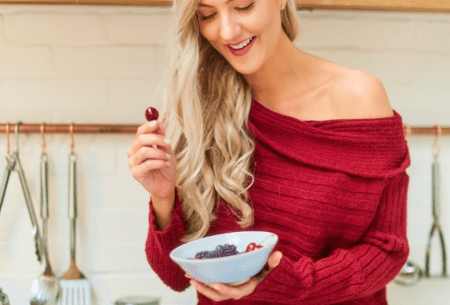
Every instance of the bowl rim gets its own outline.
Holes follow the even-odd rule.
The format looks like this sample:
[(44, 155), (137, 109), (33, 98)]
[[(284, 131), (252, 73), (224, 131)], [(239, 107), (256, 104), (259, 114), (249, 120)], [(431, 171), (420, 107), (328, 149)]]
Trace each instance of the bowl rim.
[(228, 260), (233, 259), (237, 256), (237, 254), (223, 257), (212, 258), (198, 259), (186, 258), (176, 257), (173, 253), (180, 248), (187, 245), (187, 244), (195, 242), (205, 238), (215, 237), (220, 236), (232, 234), (258, 233), (267, 233), (269, 237), (269, 235), (273, 234), (274, 238), (268, 239), (271, 241), (266, 245), (262, 248), (256, 249), (252, 251), (248, 252), (244, 252), (238, 253), (240, 258), (245, 258), (245, 257), (264, 250), (270, 247), (274, 247), (277, 243), (279, 239), (278, 235), (272, 232), (264, 231), (239, 231), (233, 232), (224, 233), (208, 236), (185, 243), (177, 247), (170, 252), (170, 256), (173, 260), (181, 262), (187, 262), (195, 264), (203, 264), (207, 262), (215, 262), (224, 261)]

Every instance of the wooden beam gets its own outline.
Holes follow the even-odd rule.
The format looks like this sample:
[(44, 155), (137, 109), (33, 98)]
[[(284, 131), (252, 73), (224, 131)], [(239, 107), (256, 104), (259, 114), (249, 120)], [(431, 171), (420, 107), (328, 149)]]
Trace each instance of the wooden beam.
[(450, 0), (296, 0), (299, 8), (323, 9), (358, 10), (367, 10), (390, 11), (417, 12), (441, 12), (450, 13)]
[(123, 6), (157, 6), (161, 7), (166, 6), (172, 6), (172, 0), (0, 0), (0, 4), (26, 4), (33, 5), (37, 4), (54, 5), (100, 5)]
[[(450, 13), (450, 0), (296, 0), (299, 9), (325, 9), (348, 10), (362, 10), (393, 11), (416, 12), (441, 12)], [(110, 5), (133, 6), (172, 6), (172, 0), (0, 0), (0, 4), (50, 4), (55, 5), (59, 4), (64, 5)]]

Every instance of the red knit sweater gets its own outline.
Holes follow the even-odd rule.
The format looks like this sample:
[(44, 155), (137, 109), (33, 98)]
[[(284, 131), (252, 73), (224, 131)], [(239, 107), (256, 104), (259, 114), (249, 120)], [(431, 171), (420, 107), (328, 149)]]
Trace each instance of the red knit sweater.
[[(409, 178), (405, 171), (410, 163), (401, 117), (396, 111), (390, 118), (316, 121), (302, 121), (276, 113), (254, 101), (249, 118), (249, 127), (255, 138), (256, 148), (254, 154), (254, 183), (248, 192), (254, 210), (255, 224), (249, 229), (275, 232), (280, 238), (275, 249), (284, 253), (280, 264), (268, 274), (252, 294), (238, 301), (224, 301), (219, 304), (348, 304), (379, 305), (386, 304), (386, 285), (395, 277), (406, 261), (409, 251), (406, 235), (406, 203)], [(177, 291), (185, 290), (189, 284), (182, 271), (169, 257), (170, 251), (180, 244), (186, 228), (178, 197), (171, 221), (164, 231), (157, 231), (153, 209), (150, 203), (149, 227), (146, 249), (148, 262), (164, 283)], [(208, 235), (243, 230), (236, 223), (237, 219), (223, 200), (218, 206), (217, 219), (212, 225)], [(198, 295), (199, 304), (217, 304), (202, 295)]]

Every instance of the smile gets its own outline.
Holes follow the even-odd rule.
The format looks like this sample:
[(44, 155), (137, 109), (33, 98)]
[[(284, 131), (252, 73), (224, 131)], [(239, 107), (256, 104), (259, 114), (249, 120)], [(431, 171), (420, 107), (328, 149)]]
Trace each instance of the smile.
[(235, 45), (231, 45), (231, 43), (229, 46), (234, 49), (237, 50), (239, 50), (246, 46), (252, 41), (254, 37), (252, 37), (244, 41), (239, 44)]
[(247, 39), (237, 44), (231, 45), (233, 44), (228, 44), (227, 46), (231, 53), (235, 56), (243, 56), (247, 54), (250, 50), (254, 44), (256, 39), (256, 35), (252, 37)]

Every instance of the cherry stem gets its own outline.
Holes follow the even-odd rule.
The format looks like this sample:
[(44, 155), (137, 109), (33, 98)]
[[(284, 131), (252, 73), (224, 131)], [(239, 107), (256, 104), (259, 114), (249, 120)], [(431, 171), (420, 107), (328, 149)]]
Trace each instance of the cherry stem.
[(274, 236), (276, 235), (272, 233), (272, 234), (269, 235), (262, 240), (258, 245), (261, 246), (264, 241), (265, 241), (269, 238)]

